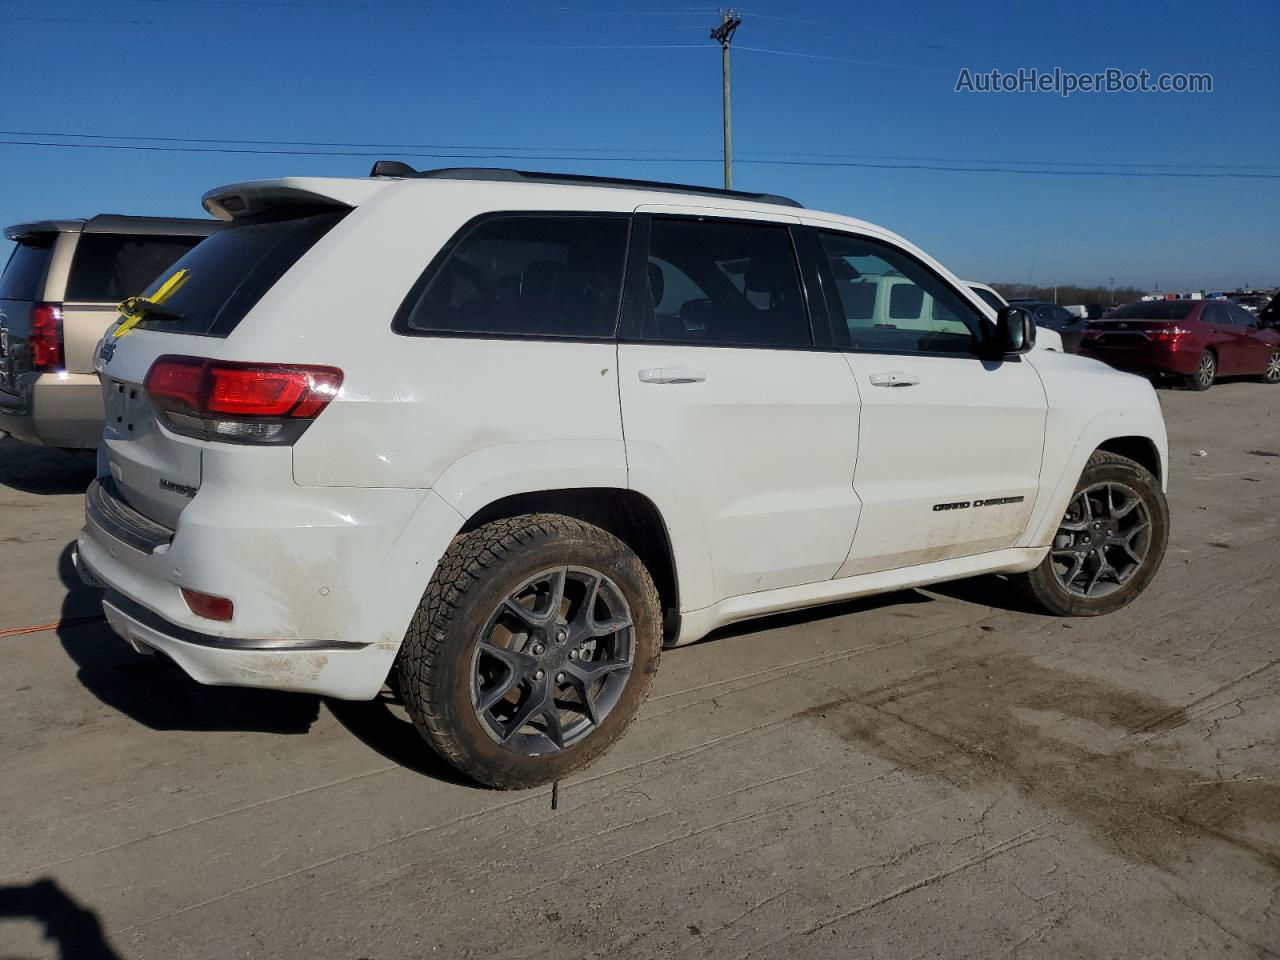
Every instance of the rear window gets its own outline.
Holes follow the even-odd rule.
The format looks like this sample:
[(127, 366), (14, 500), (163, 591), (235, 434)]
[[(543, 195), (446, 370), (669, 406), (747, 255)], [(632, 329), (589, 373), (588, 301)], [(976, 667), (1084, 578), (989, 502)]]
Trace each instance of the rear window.
[(65, 298), (69, 301), (115, 303), (141, 292), (205, 237), (179, 236), (82, 234), (76, 247)]
[(0, 280), (0, 299), (33, 301), (41, 299), (45, 277), (51, 257), (56, 234), (43, 234), (20, 241), (11, 255)]
[(237, 222), (206, 239), (161, 274), (142, 292), (144, 297), (152, 296), (169, 277), (183, 268), (190, 271), (188, 280), (162, 304), (166, 313), (143, 317), (138, 327), (163, 332), (226, 337), (269, 290), (309, 250), (350, 211), (327, 208), (321, 212), (292, 209), (290, 215), (274, 214), (268, 219), (255, 218), (245, 222)]
[(1118, 307), (1106, 315), (1106, 319), (1130, 319), (1175, 320), (1186, 318), (1197, 305), (1199, 301), (1180, 300), (1178, 301), (1157, 301), (1135, 302)]
[(412, 289), (393, 324), (396, 331), (508, 336), (588, 338), (612, 338), (616, 326), (630, 219), (624, 215), (505, 214), (489, 217), (471, 226), (450, 242)]

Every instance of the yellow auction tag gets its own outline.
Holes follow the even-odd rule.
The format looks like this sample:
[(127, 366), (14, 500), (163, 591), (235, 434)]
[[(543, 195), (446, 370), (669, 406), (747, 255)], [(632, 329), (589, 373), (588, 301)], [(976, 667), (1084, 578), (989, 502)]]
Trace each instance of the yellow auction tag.
[(113, 338), (118, 338), (130, 332), (145, 315), (144, 305), (160, 306), (178, 291), (189, 280), (190, 270), (185, 268), (174, 272), (150, 298), (130, 297), (120, 303), (118, 309), (123, 318), (113, 333)]

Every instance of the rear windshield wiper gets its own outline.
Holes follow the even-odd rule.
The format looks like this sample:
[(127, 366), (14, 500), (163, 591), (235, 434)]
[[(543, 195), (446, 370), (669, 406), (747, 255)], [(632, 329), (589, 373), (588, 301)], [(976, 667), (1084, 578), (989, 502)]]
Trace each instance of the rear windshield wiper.
[(186, 314), (175, 311), (153, 301), (140, 297), (132, 297), (120, 304), (119, 308), (121, 313), (127, 317), (132, 315), (139, 317), (141, 321), (152, 319), (158, 320), (179, 321), (185, 319)]

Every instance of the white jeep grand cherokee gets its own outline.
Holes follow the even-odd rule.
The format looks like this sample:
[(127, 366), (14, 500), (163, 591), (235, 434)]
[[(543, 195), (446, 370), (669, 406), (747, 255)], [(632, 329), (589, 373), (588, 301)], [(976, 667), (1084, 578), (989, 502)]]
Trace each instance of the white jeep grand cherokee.
[(660, 184), (498, 170), (428, 171), (380, 163), (371, 179), (286, 179), (230, 185), (205, 195), (205, 208), (231, 223), (187, 254), (107, 333), (97, 362), (108, 410), (99, 478), (90, 489), (77, 559), (86, 581), (101, 586), (111, 627), (139, 650), (165, 654), (196, 680), (368, 700), (390, 681), (424, 737), (459, 769), (494, 787), (523, 787), (556, 779), (598, 757), (623, 733), (647, 694), (663, 647), (691, 643), (730, 621), (983, 573), (1004, 573), (1043, 609), (1058, 616), (1109, 613), (1132, 600), (1152, 581), (1168, 542), (1166, 429), (1151, 385), (1084, 357), (1031, 350), (1035, 327), (1022, 312), (992, 310), (942, 266), (898, 236), (865, 222), (805, 209), (784, 198)]

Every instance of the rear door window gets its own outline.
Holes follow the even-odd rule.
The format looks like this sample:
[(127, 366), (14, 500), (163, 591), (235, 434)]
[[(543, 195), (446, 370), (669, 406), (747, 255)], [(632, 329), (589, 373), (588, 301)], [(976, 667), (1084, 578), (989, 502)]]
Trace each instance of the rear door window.
[(503, 214), (486, 217), (464, 229), (436, 258), (410, 292), (392, 325), (397, 331), (467, 335), (607, 339), (615, 335), (631, 218), (623, 214)]
[(0, 278), (0, 299), (11, 300), (36, 301), (42, 298), (44, 283), (57, 234), (42, 234), (29, 238), (25, 238), (16, 245)]
[(351, 211), (347, 208), (318, 210), (302, 208), (237, 222), (207, 238), (160, 275), (143, 291), (144, 298), (153, 295), (167, 279), (185, 268), (190, 276), (163, 304), (164, 312), (144, 316), (138, 327), (164, 332), (227, 337), (245, 316), (294, 264)]
[(713, 221), (684, 218), (653, 217), (650, 227), (648, 273), (652, 311), (646, 310), (641, 334), (644, 340), (700, 344), (766, 347), (807, 347), (812, 344), (806, 307), (803, 300), (797, 266), (788, 227), (769, 223)]
[(67, 287), (66, 300), (76, 302), (117, 303), (128, 297), (138, 295), (171, 266), (204, 238), (200, 236), (175, 236), (129, 235), (86, 233), (80, 236), (75, 252)]

